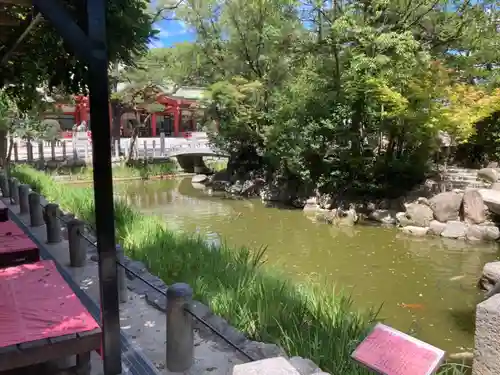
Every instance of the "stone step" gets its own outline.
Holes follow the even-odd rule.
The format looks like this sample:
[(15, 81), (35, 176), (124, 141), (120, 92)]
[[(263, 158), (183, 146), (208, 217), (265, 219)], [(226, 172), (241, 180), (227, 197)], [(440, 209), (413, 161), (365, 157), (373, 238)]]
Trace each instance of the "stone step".
[(298, 357), (294, 357), (288, 360), (283, 357), (275, 357), (237, 365), (234, 366), (232, 375), (307, 375), (311, 374), (318, 375), (330, 375), (321, 371), (312, 361)]

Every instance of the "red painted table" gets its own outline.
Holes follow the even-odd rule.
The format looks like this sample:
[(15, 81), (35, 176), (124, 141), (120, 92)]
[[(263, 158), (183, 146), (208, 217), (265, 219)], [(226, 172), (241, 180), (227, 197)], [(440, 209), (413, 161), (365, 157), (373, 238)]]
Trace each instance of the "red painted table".
[(79, 355), (79, 365), (87, 368), (80, 368), (81, 373), (88, 373), (90, 352), (100, 348), (101, 340), (101, 331), (99, 326), (60, 274), (53, 261), (43, 261), (35, 263), (0, 269), (0, 371), (18, 368), (74, 355)]
[(403, 333), (385, 325), (378, 323), (365, 340), (361, 342), (352, 355), (353, 359), (379, 374), (390, 375), (429, 375), (434, 374), (444, 359), (445, 352), (424, 342)]
[(35, 243), (12, 221), (5, 222), (0, 222), (0, 268), (18, 265), (20, 264), (36, 262), (40, 260), (39, 250)]

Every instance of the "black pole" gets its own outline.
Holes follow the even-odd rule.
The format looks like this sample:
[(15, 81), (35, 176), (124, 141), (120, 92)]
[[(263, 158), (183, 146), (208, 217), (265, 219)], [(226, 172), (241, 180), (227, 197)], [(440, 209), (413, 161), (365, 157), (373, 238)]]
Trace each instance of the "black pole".
[(117, 375), (122, 373), (121, 356), (120, 329), (116, 253), (114, 217), (114, 204), (112, 178), (109, 106), (108, 63), (106, 40), (106, 0), (87, 0), (88, 34), (91, 44), (91, 57), (89, 65), (90, 116), (92, 125), (93, 169), (97, 245), (99, 256), (99, 272), (103, 341), (103, 347), (104, 371), (105, 375)]

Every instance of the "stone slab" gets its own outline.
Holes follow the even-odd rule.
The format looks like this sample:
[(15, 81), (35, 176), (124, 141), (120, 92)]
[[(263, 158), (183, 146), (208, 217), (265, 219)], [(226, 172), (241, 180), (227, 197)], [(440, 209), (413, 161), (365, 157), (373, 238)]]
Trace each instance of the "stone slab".
[(496, 375), (500, 373), (500, 294), (497, 294), (477, 305), (476, 314), (475, 346), (472, 375)]
[(281, 357), (274, 357), (276, 358), (271, 358), (247, 363), (234, 366), (232, 375), (300, 375), (296, 368), (291, 365), (285, 358)]

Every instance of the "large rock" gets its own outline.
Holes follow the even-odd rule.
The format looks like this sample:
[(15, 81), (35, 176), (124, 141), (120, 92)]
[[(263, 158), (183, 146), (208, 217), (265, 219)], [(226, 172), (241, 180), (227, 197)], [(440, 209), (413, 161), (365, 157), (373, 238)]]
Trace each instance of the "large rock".
[(493, 183), (497, 182), (498, 178), (498, 173), (495, 169), (491, 168), (483, 168), (479, 170), (477, 174), (477, 178), (488, 182)]
[(456, 221), (450, 221), (446, 223), (446, 227), (445, 228), (441, 234), (442, 237), (449, 238), (455, 238), (453, 239), (461, 238), (465, 237), (467, 233), (467, 227), (465, 223), (464, 222)]
[(445, 222), (452, 220), (457, 220), (459, 216), (460, 207), (462, 202), (462, 195), (454, 192), (444, 192), (435, 196), (429, 200), (429, 205), (433, 212), (434, 216), (438, 221)]
[(396, 218), (397, 224), (402, 227), (408, 226), (413, 224), (413, 223), (409, 216), (406, 212), (397, 212), (395, 216)]
[(425, 236), (428, 232), (428, 230), (429, 228), (420, 227), (416, 226), (406, 226), (399, 229), (404, 233), (411, 235), (420, 237)]
[(406, 205), (406, 217), (411, 221), (412, 225), (422, 227), (428, 227), (433, 219), (433, 213), (432, 209), (428, 206), (424, 204), (415, 203), (411, 203)]
[(476, 224), (482, 223), (486, 220), (486, 216), (485, 207), (483, 199), (481, 195), (478, 191), (474, 189), (470, 189), (465, 191), (463, 198), (463, 208), (464, 220), (469, 223)]
[(500, 191), (496, 190), (486, 189), (478, 189), (478, 191), (482, 197), (483, 201), (490, 211), (498, 215), (500, 215)]
[(192, 177), (192, 183), (203, 183), (207, 181), (208, 180), (208, 176), (203, 174), (199, 174)]
[(328, 194), (324, 194), (319, 197), (318, 202), (320, 208), (328, 210), (334, 208), (334, 199), (332, 195)]
[(443, 231), (444, 231), (446, 227), (446, 223), (443, 223), (439, 221), (435, 220), (432, 220), (429, 227), (429, 232), (428, 234), (439, 236), (440, 236)]
[(474, 359), (472, 369), (472, 375), (497, 375), (500, 371), (500, 295), (496, 295), (482, 302), (476, 306), (475, 328)]
[(488, 291), (492, 289), (495, 284), (500, 281), (500, 260), (495, 262), (491, 262), (486, 264), (483, 268), (482, 275), (479, 281), (479, 287), (484, 290)]
[(493, 225), (472, 225), (468, 227), (466, 237), (470, 240), (475, 240), (494, 241), (500, 238), (500, 232), (499, 228)]
[(368, 218), (374, 221), (384, 224), (389, 224), (393, 225), (396, 224), (396, 216), (395, 218), (396, 213), (392, 210), (386, 209), (379, 209), (372, 212), (368, 215)]

